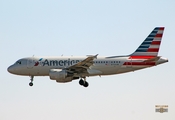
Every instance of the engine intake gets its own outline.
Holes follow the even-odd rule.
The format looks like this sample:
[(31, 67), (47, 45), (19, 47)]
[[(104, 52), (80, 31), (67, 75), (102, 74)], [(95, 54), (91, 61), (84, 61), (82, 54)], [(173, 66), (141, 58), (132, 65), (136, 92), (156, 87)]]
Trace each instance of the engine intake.
[(71, 74), (70, 76), (69, 74), (66, 70), (58, 69), (51, 69), (49, 73), (50, 79), (52, 80), (56, 80), (58, 82), (64, 82), (62, 83), (67, 82), (71, 82), (72, 80)]

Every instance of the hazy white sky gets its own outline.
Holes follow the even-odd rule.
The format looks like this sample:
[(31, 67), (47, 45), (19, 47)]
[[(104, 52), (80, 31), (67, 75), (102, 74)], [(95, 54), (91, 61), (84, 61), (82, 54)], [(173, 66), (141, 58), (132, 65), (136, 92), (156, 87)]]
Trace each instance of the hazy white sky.
[[(175, 44), (174, 30), (175, 26), (175, 4), (174, 0), (161, 1), (159, 0), (148, 0), (144, 1), (134, 0), (127, 1), (121, 0), (61, 0), (31, 0), (27, 1), (21, 0), (0, 0), (0, 32), (1, 74), (0, 78), (1, 82), (0, 87), (0, 120), (80, 120), (132, 120), (175, 120), (175, 82), (174, 78), (175, 64), (174, 46)], [(162, 65), (134, 72), (118, 75), (86, 78), (90, 85), (86, 88), (80, 86), (76, 80), (70, 83), (63, 84), (52, 81), (47, 77), (35, 77), (33, 87), (28, 87), (29, 77), (18, 76), (7, 73), (7, 67), (15, 62), (17, 59), (33, 55), (38, 56), (48, 55), (52, 56), (69, 55), (93, 55), (97, 54), (105, 56), (116, 55), (124, 55), (132, 53), (155, 27), (164, 25), (165, 29), (159, 55), (169, 58), (169, 62)], [(164, 104), (169, 105), (169, 113), (155, 113), (155, 105)]]

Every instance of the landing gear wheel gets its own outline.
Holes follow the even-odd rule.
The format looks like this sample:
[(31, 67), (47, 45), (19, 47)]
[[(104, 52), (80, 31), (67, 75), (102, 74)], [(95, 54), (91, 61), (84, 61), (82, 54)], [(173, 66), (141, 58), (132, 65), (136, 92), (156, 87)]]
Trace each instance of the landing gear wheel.
[(29, 86), (33, 86), (33, 82), (34, 76), (30, 76), (31, 83), (30, 81)]
[(87, 87), (89, 86), (89, 83), (85, 81), (84, 85), (82, 86)]
[(84, 83), (84, 80), (80, 79), (79, 83), (80, 85), (84, 85), (85, 81)]
[(33, 83), (31, 82), (30, 81), (29, 86), (33, 86)]
[(87, 83), (86, 81), (86, 77), (84, 77), (80, 79), (79, 83), (81, 86), (88, 87), (89, 85), (88, 81)]

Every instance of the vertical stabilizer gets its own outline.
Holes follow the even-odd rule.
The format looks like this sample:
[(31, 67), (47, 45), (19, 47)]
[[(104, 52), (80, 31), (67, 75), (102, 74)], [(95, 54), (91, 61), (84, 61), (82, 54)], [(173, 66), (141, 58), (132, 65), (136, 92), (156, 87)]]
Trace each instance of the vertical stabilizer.
[(148, 56), (147, 57), (149, 56), (154, 57), (158, 55), (159, 49), (161, 42), (162, 37), (163, 35), (164, 27), (156, 27), (148, 36), (136, 50), (132, 55), (131, 53), (131, 57), (135, 57), (139, 56), (137, 57), (146, 56), (144, 57)]

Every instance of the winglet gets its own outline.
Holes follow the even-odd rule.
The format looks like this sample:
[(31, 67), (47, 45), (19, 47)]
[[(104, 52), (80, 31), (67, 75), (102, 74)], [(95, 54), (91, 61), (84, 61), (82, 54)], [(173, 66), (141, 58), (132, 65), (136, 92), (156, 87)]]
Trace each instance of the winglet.
[(97, 54), (93, 57), (97, 59), (98, 54)]
[(96, 59), (97, 59), (98, 54), (94, 55), (87, 55), (87, 57), (92, 57)]

